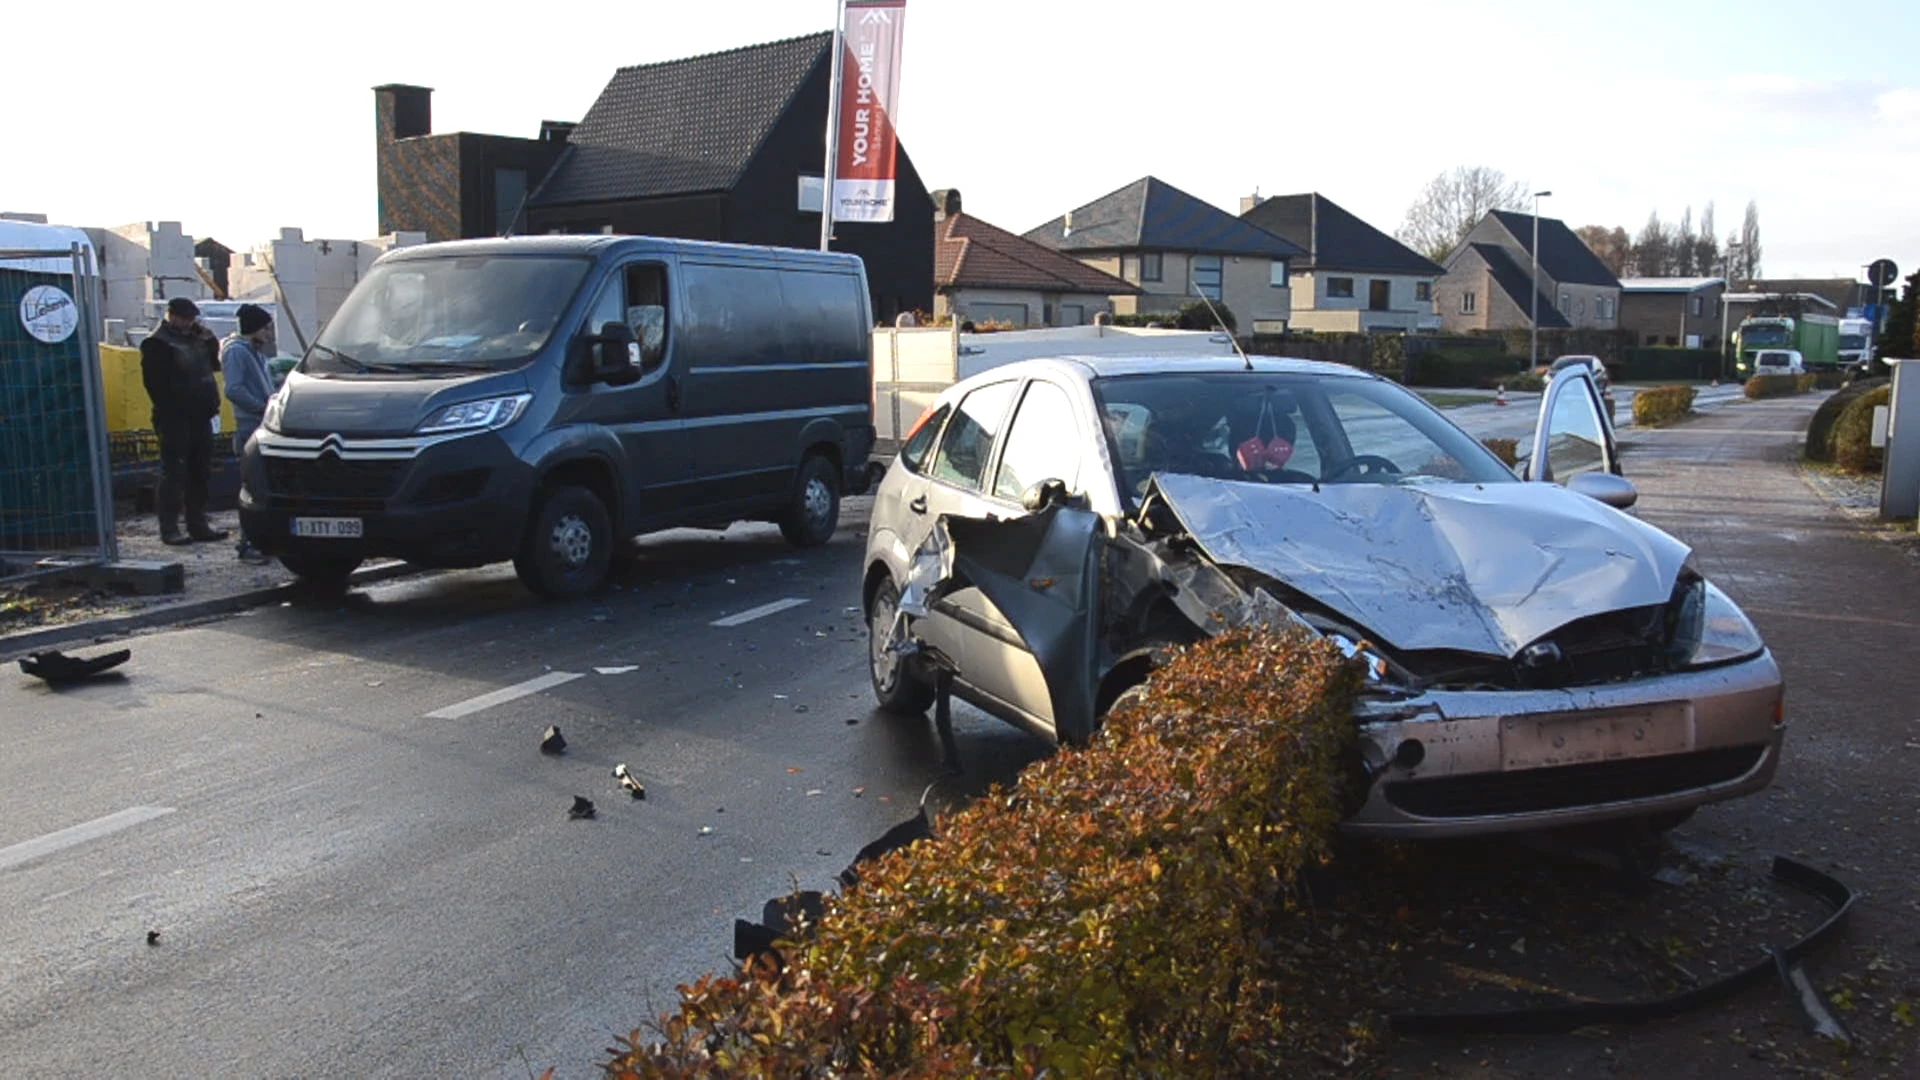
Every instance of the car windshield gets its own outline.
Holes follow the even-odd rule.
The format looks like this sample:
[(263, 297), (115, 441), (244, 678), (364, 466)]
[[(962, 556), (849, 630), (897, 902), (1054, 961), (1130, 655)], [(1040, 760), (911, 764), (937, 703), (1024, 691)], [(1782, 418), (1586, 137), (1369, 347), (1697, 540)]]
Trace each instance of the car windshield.
[(1747, 346), (1783, 345), (1787, 343), (1788, 332), (1786, 327), (1775, 324), (1744, 327), (1741, 332), (1742, 341)]
[(303, 363), (303, 370), (318, 374), (372, 371), (428, 372), (516, 367), (545, 345), (591, 265), (585, 258), (482, 255), (405, 259), (380, 264), (353, 290), (335, 317), (324, 328)]
[(1125, 375), (1096, 380), (1094, 386), (1124, 494), (1139, 498), (1155, 472), (1175, 472), (1238, 481), (1288, 484), (1506, 482), (1517, 478), (1498, 458), (1415, 395), (1384, 380), (1310, 373), (1220, 372)]

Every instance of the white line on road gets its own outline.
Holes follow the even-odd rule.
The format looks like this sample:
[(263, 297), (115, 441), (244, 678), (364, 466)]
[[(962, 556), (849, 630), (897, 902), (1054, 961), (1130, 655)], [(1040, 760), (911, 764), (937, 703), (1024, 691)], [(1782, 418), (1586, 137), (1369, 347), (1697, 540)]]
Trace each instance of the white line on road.
[(556, 671), (455, 704), (426, 714), (429, 719), (456, 719), (561, 685), (583, 677), (577, 673)]
[(734, 627), (783, 611), (806, 604), (806, 598), (784, 598), (713, 621), (710, 625), (717, 627)]
[(139, 806), (126, 809), (89, 822), (73, 826), (4, 848), (0, 848), (0, 869), (7, 869), (62, 849), (80, 844), (173, 813), (174, 807)]

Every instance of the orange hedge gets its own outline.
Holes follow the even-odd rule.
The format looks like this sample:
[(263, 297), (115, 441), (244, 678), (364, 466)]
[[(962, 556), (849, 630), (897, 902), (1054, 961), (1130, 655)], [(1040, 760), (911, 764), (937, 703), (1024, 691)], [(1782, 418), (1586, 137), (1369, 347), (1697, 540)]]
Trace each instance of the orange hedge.
[(1690, 412), (1695, 395), (1695, 388), (1688, 386), (1666, 386), (1638, 391), (1634, 396), (1632, 408), (1635, 425), (1646, 427), (1658, 426), (1686, 416)]

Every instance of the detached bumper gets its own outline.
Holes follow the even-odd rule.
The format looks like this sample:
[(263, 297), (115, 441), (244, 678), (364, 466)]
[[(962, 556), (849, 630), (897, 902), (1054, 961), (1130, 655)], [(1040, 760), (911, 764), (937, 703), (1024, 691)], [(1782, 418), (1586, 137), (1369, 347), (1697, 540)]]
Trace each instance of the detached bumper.
[(1362, 706), (1362, 751), (1378, 770), (1363, 807), (1342, 825), (1349, 833), (1384, 838), (1442, 837), (1560, 827), (1673, 812), (1758, 791), (1770, 783), (1779, 761), (1784, 730), (1783, 681), (1769, 652), (1736, 665), (1597, 687), (1534, 691), (1436, 692), (1408, 701)]

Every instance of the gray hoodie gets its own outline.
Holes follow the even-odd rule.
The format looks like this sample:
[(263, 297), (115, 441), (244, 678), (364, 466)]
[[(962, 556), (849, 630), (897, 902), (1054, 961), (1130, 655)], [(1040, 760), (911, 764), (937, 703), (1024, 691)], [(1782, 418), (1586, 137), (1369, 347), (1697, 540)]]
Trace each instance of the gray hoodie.
[(259, 424), (263, 416), (266, 403), (275, 390), (267, 361), (250, 340), (236, 334), (228, 337), (222, 345), (220, 359), (225, 381), (225, 396), (233, 404), (237, 431), (249, 432)]

